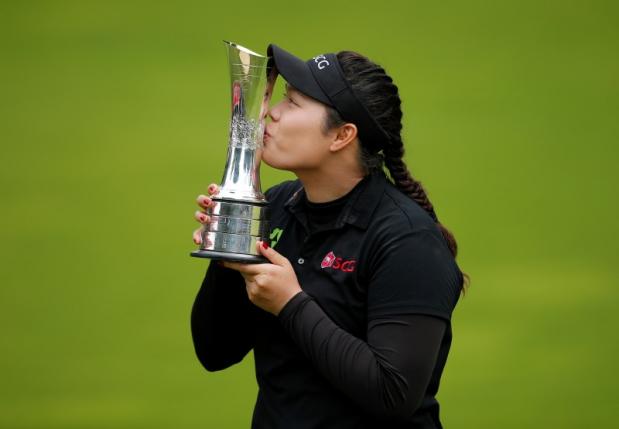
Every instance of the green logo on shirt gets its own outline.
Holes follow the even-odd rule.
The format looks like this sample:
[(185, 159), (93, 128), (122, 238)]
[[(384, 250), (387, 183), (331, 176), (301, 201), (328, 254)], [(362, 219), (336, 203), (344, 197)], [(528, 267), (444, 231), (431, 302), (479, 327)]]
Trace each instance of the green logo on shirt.
[(280, 228), (276, 228), (272, 230), (269, 239), (270, 237), (271, 242), (270, 247), (274, 248), (279, 240), (284, 230)]

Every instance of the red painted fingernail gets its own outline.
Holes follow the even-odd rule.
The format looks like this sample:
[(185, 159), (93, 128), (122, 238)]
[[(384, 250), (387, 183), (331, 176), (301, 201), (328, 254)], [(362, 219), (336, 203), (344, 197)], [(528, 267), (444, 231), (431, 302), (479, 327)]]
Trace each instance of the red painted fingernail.
[(214, 192), (215, 190), (215, 185), (210, 185), (208, 189), (210, 193)]
[(202, 222), (205, 222), (207, 219), (207, 217), (203, 215), (201, 215), (200, 218)]
[(268, 249), (269, 246), (267, 242), (265, 241), (262, 242), (262, 246), (264, 249)]

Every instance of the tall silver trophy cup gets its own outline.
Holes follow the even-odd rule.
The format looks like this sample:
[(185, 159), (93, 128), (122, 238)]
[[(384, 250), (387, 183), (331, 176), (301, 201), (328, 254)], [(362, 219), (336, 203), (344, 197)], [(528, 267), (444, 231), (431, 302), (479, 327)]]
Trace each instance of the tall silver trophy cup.
[(254, 263), (267, 261), (259, 253), (256, 248), (257, 241), (267, 241), (269, 232), (269, 212), (268, 203), (261, 190), (259, 169), (260, 165), (264, 130), (264, 119), (271, 92), (272, 80), (267, 78), (267, 63), (268, 57), (257, 54), (239, 45), (225, 41), (228, 55), (231, 84), (231, 116), (227, 159), (218, 194), (213, 197), (214, 207), (207, 209), (207, 214), (211, 219), (202, 234), (202, 243), (199, 249), (190, 254), (195, 257)]

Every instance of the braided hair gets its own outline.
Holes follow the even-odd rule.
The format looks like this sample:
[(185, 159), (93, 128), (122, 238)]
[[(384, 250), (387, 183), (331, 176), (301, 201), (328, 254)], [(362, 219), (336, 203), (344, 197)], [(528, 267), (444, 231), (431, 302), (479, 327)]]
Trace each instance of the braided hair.
[[(413, 177), (403, 159), (405, 149), (401, 138), (402, 118), (401, 101), (398, 90), (392, 79), (383, 68), (359, 53), (348, 51), (341, 51), (336, 55), (346, 78), (355, 94), (389, 136), (388, 141), (384, 142), (379, 152), (372, 151), (360, 140), (360, 162), (366, 173), (370, 173), (383, 170), (385, 166), (396, 188), (416, 202), (434, 219), (441, 231), (453, 256), (457, 255), (457, 243), (453, 234), (444, 226), (439, 221), (432, 204), (422, 184)], [(325, 130), (329, 130), (347, 123), (334, 108), (327, 106), (327, 114), (324, 126)], [(464, 275), (464, 282), (468, 284), (468, 276)]]

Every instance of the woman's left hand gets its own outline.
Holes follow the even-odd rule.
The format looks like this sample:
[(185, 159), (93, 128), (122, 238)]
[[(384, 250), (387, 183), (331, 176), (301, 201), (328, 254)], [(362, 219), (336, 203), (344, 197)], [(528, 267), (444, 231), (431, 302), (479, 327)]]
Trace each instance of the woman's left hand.
[(271, 263), (257, 264), (249, 264), (229, 262), (223, 262), (223, 266), (239, 271), (245, 280), (248, 297), (253, 304), (277, 316), (282, 309), (291, 298), (302, 291), (292, 266), (287, 258), (268, 246), (267, 242), (258, 242), (257, 246), (261, 254), (267, 258)]

